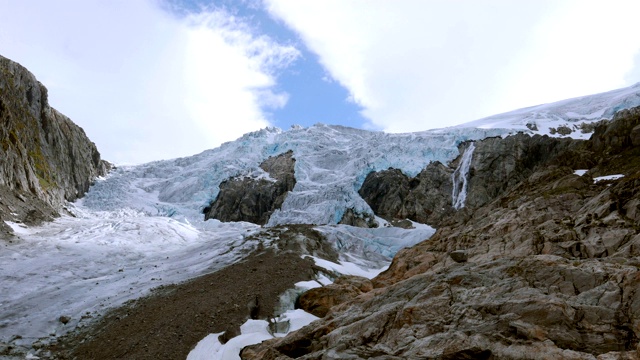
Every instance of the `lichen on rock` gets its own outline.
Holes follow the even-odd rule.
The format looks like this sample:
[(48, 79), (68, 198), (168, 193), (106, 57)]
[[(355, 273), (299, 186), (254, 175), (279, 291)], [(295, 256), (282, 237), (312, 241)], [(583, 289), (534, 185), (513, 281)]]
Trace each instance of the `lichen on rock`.
[[(29, 211), (33, 210), (48, 214), (56, 214), (60, 212), (65, 201), (73, 201), (83, 196), (96, 177), (106, 175), (111, 165), (107, 162), (102, 160), (95, 144), (88, 139), (84, 130), (49, 105), (47, 90), (29, 71), (17, 63), (0, 56), (0, 149), (2, 160), (0, 164), (0, 185), (5, 193), (16, 195), (0, 199), (0, 219), (22, 222)], [(20, 193), (40, 201), (30, 201), (18, 206), (19, 202), (11, 200)]]

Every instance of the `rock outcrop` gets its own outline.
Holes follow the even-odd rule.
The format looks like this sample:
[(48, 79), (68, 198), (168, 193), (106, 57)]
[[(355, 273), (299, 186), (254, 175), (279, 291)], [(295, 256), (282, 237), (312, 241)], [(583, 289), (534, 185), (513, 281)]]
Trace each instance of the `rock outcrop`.
[[(579, 142), (571, 139), (560, 139), (537, 135), (531, 136), (520, 133), (506, 138), (488, 138), (475, 143), (467, 176), (466, 199), (463, 203), (464, 207), (471, 210), (476, 209), (490, 202), (506, 190), (530, 176), (539, 165), (547, 165), (561, 153), (570, 155), (571, 164), (583, 168), (593, 164), (589, 158), (583, 158), (577, 148)], [(468, 144), (460, 144), (461, 155), (448, 166), (437, 162), (431, 163), (413, 179), (396, 169), (390, 169), (383, 171), (370, 173), (364, 181), (359, 193), (377, 215), (388, 220), (408, 219), (438, 227), (448, 221), (456, 212), (453, 206), (453, 183), (452, 176), (455, 170), (460, 164), (462, 156), (468, 148)]]
[(345, 211), (339, 223), (340, 224), (349, 225), (351, 226), (367, 228), (374, 228), (378, 227), (378, 224), (374, 217), (370, 214), (363, 214), (354, 210), (350, 208)]
[(26, 69), (17, 63), (0, 56), (0, 144), (2, 161), (0, 163), (0, 218), (20, 222), (29, 220), (27, 214), (34, 220), (46, 220), (58, 213), (65, 201), (72, 201), (84, 195), (97, 176), (106, 175), (111, 165), (102, 160), (94, 143), (89, 140), (82, 129), (65, 116), (49, 106), (47, 98), (47, 89)]
[[(640, 359), (640, 153), (635, 145), (640, 118), (639, 108), (617, 113), (613, 121), (599, 125), (590, 141), (555, 140), (535, 136), (527, 140), (522, 134), (512, 138), (486, 140), (495, 149), (505, 149), (504, 154), (520, 149), (512, 157), (482, 152), (482, 141), (476, 145), (476, 161), (471, 163), (469, 206), (449, 218), (431, 239), (398, 252), (388, 270), (372, 280), (374, 289), (330, 308), (324, 318), (284, 338), (270, 340), (244, 349), (241, 358), (246, 359), (598, 359)], [(621, 179), (595, 182), (591, 174), (606, 175), (625, 174)], [(573, 173), (576, 168), (589, 169), (583, 177)], [(486, 190), (473, 198), (473, 187)]]
[(346, 302), (353, 299), (363, 293), (371, 291), (373, 287), (372, 283), (369, 279), (357, 276), (341, 276), (335, 280), (332, 284), (312, 289), (306, 292), (299, 297), (296, 303), (296, 307), (304, 310), (307, 312), (319, 317), (324, 317), (332, 307)]
[(267, 223), (273, 211), (281, 207), (289, 191), (293, 190), (296, 182), (294, 172), (295, 161), (292, 150), (274, 157), (270, 157), (259, 166), (270, 175), (270, 179), (245, 177), (238, 177), (229, 179), (219, 184), (220, 190), (217, 197), (210, 206), (204, 209), (205, 219), (217, 219), (225, 222), (236, 221), (245, 221), (263, 225)]
[(370, 173), (365, 179), (359, 193), (377, 215), (390, 221), (397, 219), (410, 219), (415, 221), (434, 225), (439, 223), (453, 212), (452, 204), (452, 186), (451, 175), (454, 170), (438, 162), (432, 162), (414, 178), (409, 177), (397, 169), (390, 169), (383, 171)]

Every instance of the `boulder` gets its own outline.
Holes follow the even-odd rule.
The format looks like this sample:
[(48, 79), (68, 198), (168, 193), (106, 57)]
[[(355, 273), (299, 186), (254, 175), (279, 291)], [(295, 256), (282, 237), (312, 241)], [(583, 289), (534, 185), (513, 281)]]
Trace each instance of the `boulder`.
[(373, 286), (370, 280), (362, 277), (354, 276), (342, 276), (333, 283), (322, 287), (311, 289), (302, 294), (296, 302), (296, 307), (304, 310), (318, 317), (323, 317), (335, 306), (351, 300), (361, 294), (372, 290)]

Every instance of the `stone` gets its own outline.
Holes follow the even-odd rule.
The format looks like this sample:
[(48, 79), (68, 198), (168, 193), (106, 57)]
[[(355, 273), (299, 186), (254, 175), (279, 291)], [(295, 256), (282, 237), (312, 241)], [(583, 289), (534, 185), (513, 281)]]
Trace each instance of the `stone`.
[(311, 289), (302, 294), (296, 301), (296, 307), (301, 309), (318, 317), (323, 317), (335, 306), (346, 302), (358, 296), (362, 291), (350, 284), (330, 284), (328, 285)]
[(432, 162), (414, 178), (410, 178), (397, 169), (390, 169), (378, 172), (371, 172), (365, 179), (359, 193), (376, 215), (388, 220), (393, 224), (396, 221), (409, 219), (418, 222), (436, 226), (452, 212), (451, 201), (452, 186), (451, 177), (453, 170), (438, 162)]
[(458, 263), (462, 263), (467, 261), (468, 259), (468, 255), (466, 251), (462, 250), (458, 250), (448, 253), (451, 258), (451, 259)]
[(378, 224), (375, 218), (372, 214), (363, 214), (356, 212), (354, 209), (350, 208), (345, 211), (345, 212), (339, 223), (340, 224), (348, 225), (357, 227), (368, 228), (377, 228)]
[(288, 193), (292, 190), (296, 183), (294, 173), (295, 161), (292, 150), (277, 156), (266, 159), (260, 166), (264, 170), (270, 175), (271, 179), (240, 177), (233, 178), (223, 181), (219, 186), (220, 190), (215, 200), (204, 210), (205, 220), (214, 218), (224, 222), (237, 221), (245, 221), (263, 225), (267, 223), (272, 213), (281, 207)]

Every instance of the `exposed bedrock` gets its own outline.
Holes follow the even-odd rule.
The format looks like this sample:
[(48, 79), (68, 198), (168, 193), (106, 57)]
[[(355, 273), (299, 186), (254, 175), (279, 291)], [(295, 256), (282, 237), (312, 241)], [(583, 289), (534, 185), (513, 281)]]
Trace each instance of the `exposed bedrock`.
[(293, 190), (296, 182), (294, 172), (295, 161), (292, 150), (274, 157), (270, 157), (259, 166), (270, 175), (270, 179), (245, 177), (237, 177), (226, 180), (219, 185), (220, 190), (215, 200), (204, 210), (205, 220), (216, 219), (227, 222), (234, 221), (245, 221), (263, 225), (267, 223), (272, 213), (281, 207), (288, 193)]
[[(245, 348), (242, 353), (243, 359), (481, 359), (640, 359), (640, 154), (633, 141), (640, 121), (640, 110), (618, 112), (613, 121), (598, 126), (590, 141), (558, 141), (544, 138), (520, 141), (504, 139), (507, 144), (528, 144), (509, 166), (496, 164), (490, 160), (497, 155), (483, 155), (481, 141), (477, 145), (477, 164), (493, 164), (489, 168), (513, 180), (498, 179), (486, 192), (496, 188), (497, 195), (476, 198), (478, 208), (467, 207), (464, 216), (453, 216), (428, 240), (397, 252), (389, 269), (372, 280), (373, 290), (359, 294), (328, 309), (325, 317), (290, 335)], [(594, 182), (592, 175), (624, 174), (624, 178)], [(573, 173), (578, 167), (589, 171), (582, 177)], [(523, 166), (524, 159), (532, 159), (529, 166)], [(477, 167), (470, 179), (478, 174)], [(464, 259), (456, 259), (463, 252)]]
[(377, 215), (389, 220), (400, 219), (410, 219), (415, 221), (434, 225), (439, 223), (453, 211), (451, 204), (452, 200), (452, 184), (451, 179), (452, 169), (438, 162), (432, 162), (414, 178), (409, 177), (397, 169), (390, 169), (379, 172), (372, 172), (365, 179), (359, 193)]
[[(468, 144), (460, 144), (461, 155), (448, 166), (437, 162), (431, 163), (415, 177), (411, 178), (397, 169), (390, 169), (383, 171), (370, 173), (366, 178), (359, 193), (377, 215), (389, 220), (400, 219), (408, 219), (438, 227), (447, 221), (456, 211), (452, 205), (453, 199), (453, 184), (452, 175), (461, 162), (462, 155), (469, 148)], [(469, 209), (476, 209), (490, 202), (506, 190), (530, 176), (537, 167), (546, 165), (561, 152), (570, 153), (569, 149), (577, 148), (580, 141), (569, 139), (560, 139), (537, 135), (531, 136), (520, 133), (506, 138), (489, 138), (475, 143), (466, 179), (466, 199), (462, 204)], [(572, 152), (569, 160), (577, 166), (587, 166), (588, 162)]]
[(0, 218), (15, 221), (24, 221), (28, 213), (35, 211), (39, 213), (38, 217), (44, 220), (58, 213), (65, 201), (73, 201), (83, 196), (97, 176), (106, 175), (111, 165), (102, 160), (94, 143), (89, 140), (83, 130), (68, 118), (49, 106), (47, 98), (47, 89), (26, 69), (17, 63), (0, 56), (0, 159), (0, 186), (4, 195), (0, 200)]

